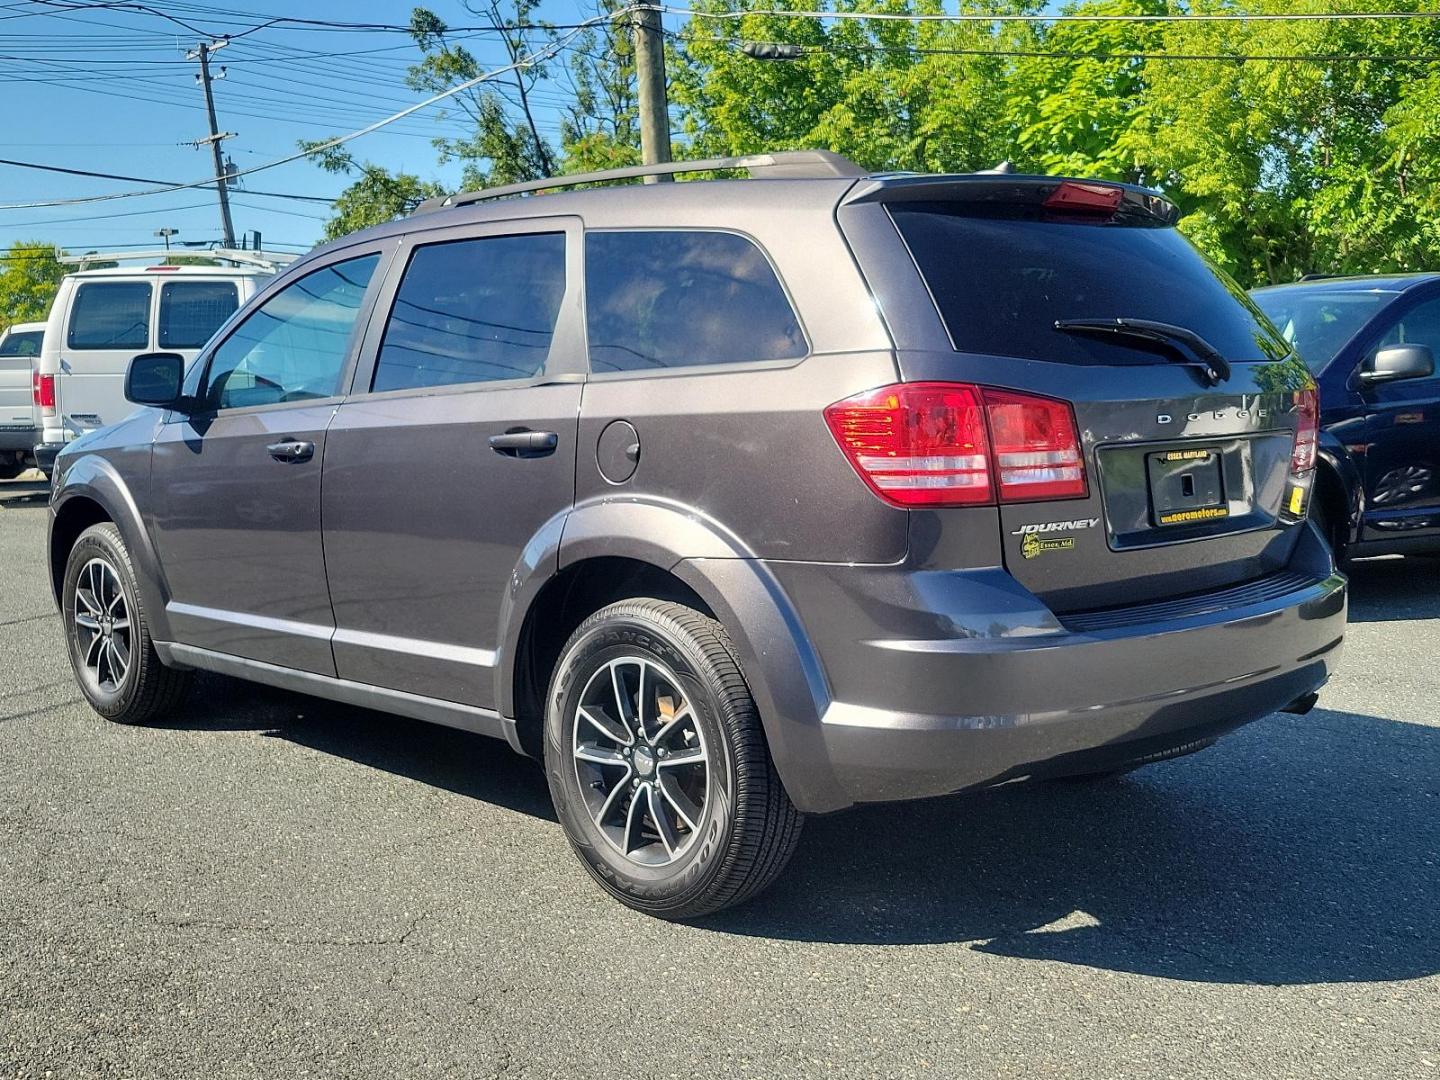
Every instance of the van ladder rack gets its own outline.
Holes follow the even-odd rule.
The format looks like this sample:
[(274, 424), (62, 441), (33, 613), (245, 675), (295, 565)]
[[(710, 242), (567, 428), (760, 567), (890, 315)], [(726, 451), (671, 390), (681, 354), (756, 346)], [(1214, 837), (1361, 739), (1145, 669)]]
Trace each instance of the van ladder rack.
[(188, 257), (213, 259), (239, 266), (252, 266), (274, 272), (300, 257), (294, 254), (230, 248), (200, 249), (182, 249), (146, 249), (116, 252), (94, 252), (82, 255), (59, 256), (60, 263), (76, 266), (83, 271), (89, 264), (99, 262), (117, 262), (137, 260), (158, 260), (162, 262), (174, 257)]
[(533, 180), (430, 199), (418, 205), (416, 213), (473, 204), (478, 202), (547, 190), (630, 179), (745, 168), (755, 179), (776, 179), (858, 178), (868, 176), (869, 172), (839, 154), (822, 150), (800, 150), (637, 166)]

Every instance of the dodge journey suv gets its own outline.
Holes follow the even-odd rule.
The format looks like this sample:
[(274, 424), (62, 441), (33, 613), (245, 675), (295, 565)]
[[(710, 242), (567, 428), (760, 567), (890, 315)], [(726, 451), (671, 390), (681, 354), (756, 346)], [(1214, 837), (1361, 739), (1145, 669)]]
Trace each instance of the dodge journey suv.
[[(192, 669), (211, 671), (494, 736), (543, 762), (560, 823), (599, 886), (634, 908), (673, 919), (701, 915), (754, 896), (783, 870), (806, 814), (1045, 777), (1105, 774), (1203, 748), (1231, 729), (1277, 710), (1306, 711), (1340, 655), (1346, 587), (1306, 515), (1315, 458), (1315, 382), (1245, 295), (1175, 231), (1176, 208), (1152, 191), (1116, 184), (1008, 174), (872, 175), (827, 152), (795, 152), (566, 178), (459, 195), (321, 248), (264, 284), (190, 363), (163, 352), (133, 359), (126, 393), (143, 408), (61, 452), (51, 501), (50, 569), (79, 686), (100, 715), (141, 723), (179, 705)], [(747, 179), (540, 191), (685, 169), (750, 171)]]

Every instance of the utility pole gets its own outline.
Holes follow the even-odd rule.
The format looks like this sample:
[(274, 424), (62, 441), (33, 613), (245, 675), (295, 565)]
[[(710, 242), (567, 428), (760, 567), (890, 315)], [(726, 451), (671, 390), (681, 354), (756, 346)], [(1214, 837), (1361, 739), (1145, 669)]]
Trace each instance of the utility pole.
[[(672, 160), (671, 151), (661, 12), (653, 9), (646, 9), (633, 13), (632, 21), (641, 135), (642, 160), (644, 164), (668, 163)], [(671, 177), (645, 176), (645, 183), (654, 183)]]
[(219, 131), (214, 103), (209, 65), (209, 58), (212, 53), (228, 44), (224, 39), (212, 43), (200, 42), (196, 49), (188, 53), (186, 59), (199, 60), (200, 70), (197, 79), (204, 91), (209, 124), (209, 137), (196, 141), (197, 148), (204, 143), (210, 144), (222, 218), (223, 240), (225, 248), (233, 248), (235, 241), (227, 189), (226, 174), (221, 145), (224, 139), (234, 137), (235, 133)]

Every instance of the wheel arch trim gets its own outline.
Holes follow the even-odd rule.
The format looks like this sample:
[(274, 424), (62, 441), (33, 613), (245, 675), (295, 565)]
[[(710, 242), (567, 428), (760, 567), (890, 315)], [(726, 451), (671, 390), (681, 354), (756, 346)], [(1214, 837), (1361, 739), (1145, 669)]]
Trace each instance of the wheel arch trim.
[(542, 525), (515, 565), (501, 609), (495, 695), (500, 712), (512, 726), (516, 720), (515, 675), (522, 630), (531, 608), (545, 585), (566, 569), (593, 558), (618, 557), (645, 563), (673, 576), (703, 600), (727, 630), (757, 705), (775, 764), (792, 800), (803, 809), (833, 809), (849, 804), (830, 773), (819, 724), (832, 699), (824, 668), (798, 613), (765, 563), (754, 556), (733, 532), (692, 508), (667, 500), (637, 496), (607, 497), (579, 504)]

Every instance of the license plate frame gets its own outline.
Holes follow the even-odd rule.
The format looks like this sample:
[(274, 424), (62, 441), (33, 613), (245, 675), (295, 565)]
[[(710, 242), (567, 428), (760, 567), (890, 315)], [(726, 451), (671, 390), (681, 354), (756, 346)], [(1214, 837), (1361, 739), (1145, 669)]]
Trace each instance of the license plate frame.
[(1163, 528), (1199, 524), (1228, 517), (1229, 513), (1225, 492), (1222, 449), (1216, 446), (1179, 448), (1146, 454), (1146, 471), (1153, 526)]

